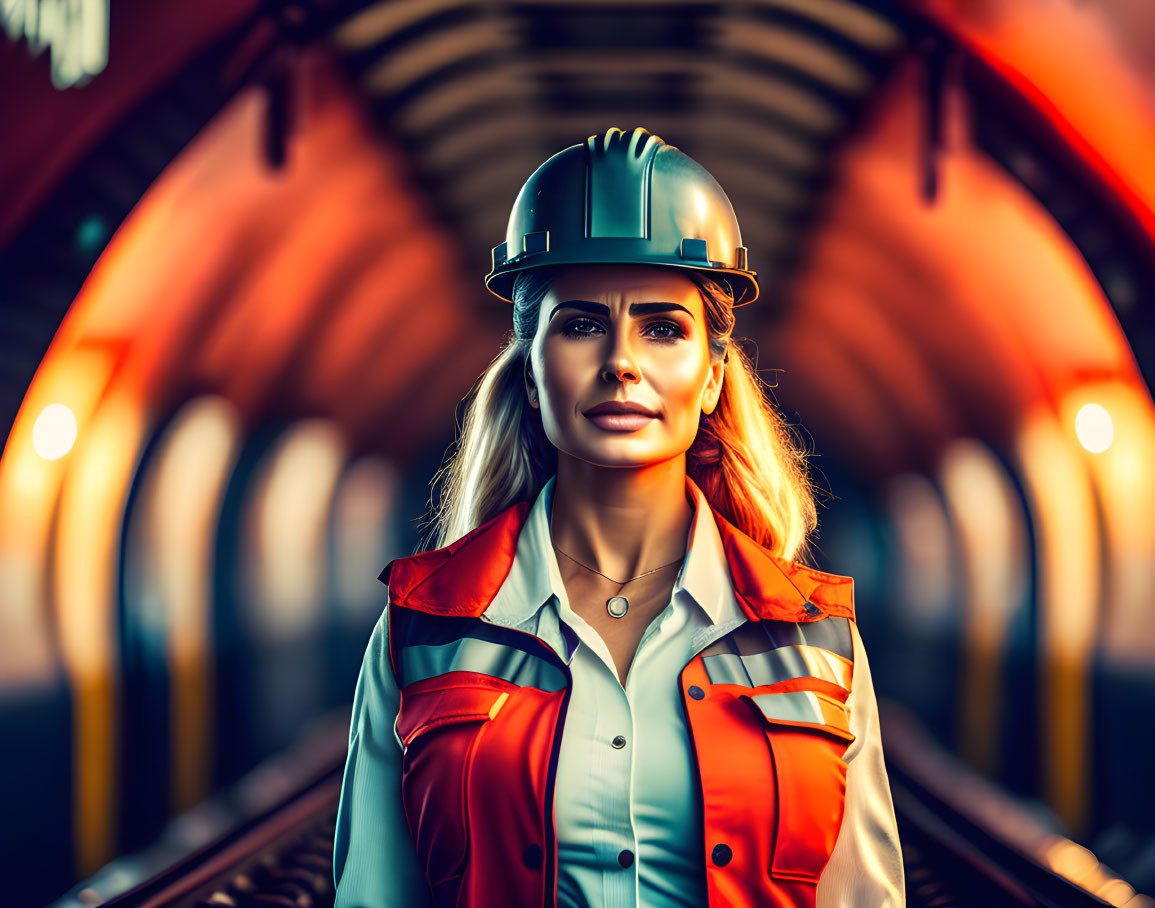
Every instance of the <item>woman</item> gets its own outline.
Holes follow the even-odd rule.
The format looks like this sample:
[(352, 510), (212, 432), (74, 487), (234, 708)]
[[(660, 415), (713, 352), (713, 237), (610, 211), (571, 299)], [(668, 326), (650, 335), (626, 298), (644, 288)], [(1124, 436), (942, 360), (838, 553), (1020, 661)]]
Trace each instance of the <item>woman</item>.
[(880, 744), (869, 669), (853, 619), (853, 581), (793, 562), (817, 521), (800, 454), (731, 337), (734, 305), (758, 295), (731, 206), (713, 178), (690, 158), (643, 130), (611, 130), (552, 156), (523, 186), (486, 285), (513, 304), (514, 336), (478, 383), (435, 521), (437, 549), (391, 562), (382, 573), (390, 598), (370, 640), (357, 689), (335, 843), (337, 905), (593, 905), (712, 906), (903, 904), (902, 861)]

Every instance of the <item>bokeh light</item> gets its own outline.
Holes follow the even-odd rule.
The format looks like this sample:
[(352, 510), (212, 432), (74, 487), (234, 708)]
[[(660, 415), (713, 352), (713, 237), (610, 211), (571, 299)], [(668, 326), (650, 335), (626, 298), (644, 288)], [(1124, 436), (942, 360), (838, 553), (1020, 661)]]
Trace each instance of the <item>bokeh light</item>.
[(1076, 434), (1079, 441), (1086, 450), (1093, 453), (1101, 453), (1109, 448), (1113, 440), (1113, 424), (1109, 412), (1101, 405), (1094, 403), (1088, 403), (1081, 407), (1076, 416), (1075, 423)]
[(71, 450), (76, 440), (78, 432), (77, 420), (71, 409), (64, 404), (54, 403), (45, 407), (38, 416), (33, 427), (33, 446), (36, 453), (46, 460), (55, 460), (61, 458)]

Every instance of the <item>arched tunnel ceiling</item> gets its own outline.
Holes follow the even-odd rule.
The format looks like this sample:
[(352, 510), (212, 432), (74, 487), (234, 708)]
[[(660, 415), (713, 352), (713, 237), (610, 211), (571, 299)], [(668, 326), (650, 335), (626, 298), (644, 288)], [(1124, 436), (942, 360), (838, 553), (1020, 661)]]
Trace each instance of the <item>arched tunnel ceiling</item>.
[[(262, 88), (256, 85), (215, 130), (235, 147), (217, 145), (210, 129), (178, 158), (172, 171), (198, 175), (183, 191), (176, 223), (162, 178), (111, 243), (73, 309), (82, 318), (56, 340), (131, 332), (126, 312), (148, 310), (139, 275), (164, 282), (158, 261), (186, 271), (179, 290), (168, 289), (166, 318), (141, 323), (142, 337), (167, 324), (167, 340), (139, 344), (135, 374), (152, 376), (155, 398), (171, 402), (192, 389), (224, 390), (250, 415), (332, 415), (358, 443), (404, 459), (444, 439), (454, 407), (496, 350), (509, 326), (508, 310), (481, 287), (490, 248), (503, 239), (508, 210), (523, 180), (549, 155), (611, 125), (644, 126), (694, 155), (717, 176), (735, 204), (766, 298), (739, 313), (739, 333), (753, 336), (767, 380), (782, 369), (781, 403), (797, 409), (805, 428), (868, 473), (927, 465), (944, 440), (960, 433), (999, 437), (1029, 403), (1059, 394), (1075, 374), (1135, 376), (1130, 354), (1079, 254), (1018, 182), (958, 135), (942, 148), (943, 205), (926, 206), (919, 184), (926, 176), (926, 66), (910, 64), (911, 42), (927, 25), (902, 13), (842, 0), (773, 0), (745, 4), (540, 3), (512, 5), (423, 1), (374, 4), (326, 17), (317, 49), (338, 54), (346, 80), (300, 78), (302, 109), (314, 104), (317, 123), (352, 123), (348, 85), (374, 121), (380, 141), (349, 125), (293, 136), (302, 155), (285, 176), (263, 172), (235, 149), (256, 153), (264, 130)], [(1036, 237), (1023, 261), (1069, 280), (1058, 288), (1034, 281), (1026, 268), (1004, 288), (996, 276), (1025, 229)], [(1035, 340), (1031, 318), (1063, 324), (1058, 312), (1091, 327), (1073, 347), (1054, 348)], [(996, 201), (1007, 216), (996, 224), (970, 199)], [(413, 282), (418, 273), (437, 276), (433, 292)], [(967, 119), (955, 110), (951, 130)]]
[(484, 273), (491, 248), (503, 241), (509, 210), (522, 182), (549, 156), (613, 125), (628, 130), (640, 124), (696, 158), (719, 179), (734, 204), (751, 257), (770, 296), (789, 271), (825, 186), (833, 153), (857, 125), (867, 102), (905, 45), (905, 31), (888, 5), (851, 3), (844, 0), (781, 0), (738, 4), (537, 2), (512, 5), (392, 0), (367, 6), (340, 23), (329, 36), (388, 139), (403, 147), (444, 220), (458, 234), (469, 271)]

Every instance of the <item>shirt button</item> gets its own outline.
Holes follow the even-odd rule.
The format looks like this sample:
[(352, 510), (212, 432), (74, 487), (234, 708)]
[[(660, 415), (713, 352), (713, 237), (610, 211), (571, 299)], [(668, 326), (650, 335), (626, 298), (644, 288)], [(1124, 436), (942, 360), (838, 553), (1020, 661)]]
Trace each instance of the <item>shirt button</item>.
[(700, 700), (704, 698), (704, 691), (696, 685), (692, 685), (688, 690), (689, 695), (696, 700)]
[(721, 867), (729, 863), (732, 857), (732, 849), (724, 843), (720, 843), (714, 846), (711, 855), (712, 860), (715, 865)]
[(618, 855), (618, 861), (621, 867), (626, 868), (632, 865), (634, 858), (633, 852), (627, 849), (621, 850)]
[(619, 749), (625, 746), (627, 742), (625, 736), (618, 735), (613, 738), (611, 744), (615, 749)]
[(536, 870), (541, 867), (543, 860), (543, 852), (541, 847), (536, 844), (530, 844), (525, 847), (522, 854), (523, 862), (528, 869), (532, 870)]

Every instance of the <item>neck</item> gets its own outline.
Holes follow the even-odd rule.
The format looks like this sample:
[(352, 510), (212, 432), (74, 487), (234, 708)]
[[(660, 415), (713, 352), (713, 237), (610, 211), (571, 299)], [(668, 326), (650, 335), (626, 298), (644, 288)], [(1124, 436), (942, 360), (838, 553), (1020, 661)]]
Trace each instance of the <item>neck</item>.
[(681, 558), (686, 552), (687, 540), (694, 513), (693, 501), (686, 490), (685, 456), (661, 463), (637, 468), (611, 468), (596, 466), (560, 453), (553, 495), (550, 523), (553, 542), (562, 551), (613, 578), (626, 579)]

